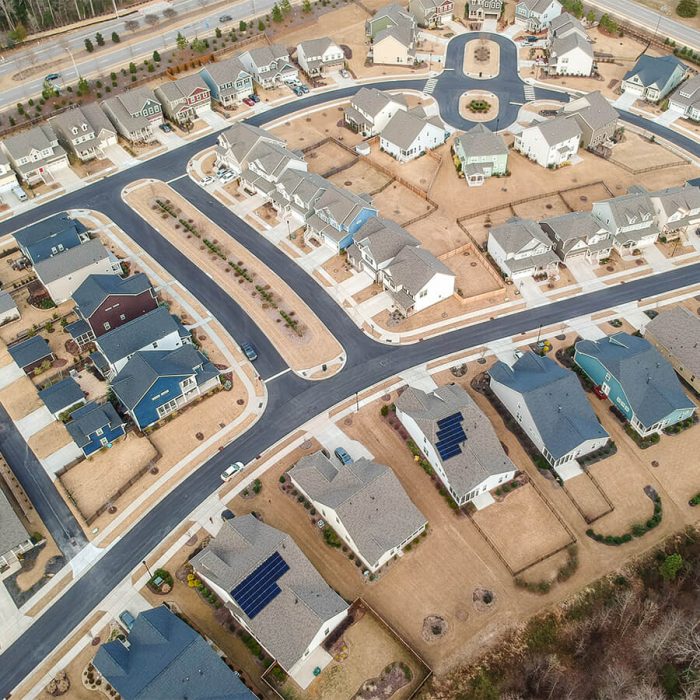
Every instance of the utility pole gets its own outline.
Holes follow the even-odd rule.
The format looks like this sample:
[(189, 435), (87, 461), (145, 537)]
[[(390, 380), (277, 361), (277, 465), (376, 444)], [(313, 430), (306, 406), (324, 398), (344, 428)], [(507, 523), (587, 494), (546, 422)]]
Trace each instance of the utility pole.
[(78, 70), (72, 53), (67, 44), (64, 47), (68, 53), (70, 57), (73, 67), (75, 73), (76, 79), (80, 79), (80, 75)]
[(153, 579), (153, 575), (149, 568), (145, 559), (142, 562), (147, 571), (148, 575), (149, 575), (149, 579)]
[(119, 19), (120, 16), (119, 15), (118, 9), (116, 4), (116, 0), (112, 0), (115, 16), (116, 19)]

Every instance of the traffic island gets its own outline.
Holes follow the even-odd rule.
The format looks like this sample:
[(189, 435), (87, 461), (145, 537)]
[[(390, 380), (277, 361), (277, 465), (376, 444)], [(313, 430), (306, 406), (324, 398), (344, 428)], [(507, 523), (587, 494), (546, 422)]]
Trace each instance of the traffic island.
[(492, 79), (499, 75), (500, 71), (500, 46), (495, 42), (485, 38), (479, 38), (468, 42), (465, 46), (464, 52), (463, 69), (465, 76), (472, 78), (485, 80)]
[(459, 102), (459, 112), (461, 117), (470, 121), (477, 122), (488, 122), (493, 120), (497, 117), (499, 110), (499, 99), (495, 94), (487, 91), (475, 90), (471, 90), (461, 94)]

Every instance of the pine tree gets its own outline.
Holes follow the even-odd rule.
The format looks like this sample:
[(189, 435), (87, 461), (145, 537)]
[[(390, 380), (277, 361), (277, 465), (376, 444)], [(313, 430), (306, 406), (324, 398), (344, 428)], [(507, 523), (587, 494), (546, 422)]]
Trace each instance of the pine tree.
[(282, 11), (277, 3), (274, 3), (272, 10), (272, 18), (274, 22), (279, 23), (283, 21), (283, 16)]
[(104, 46), (105, 42), (104, 38), (102, 34), (98, 32), (95, 36), (95, 39), (98, 46)]
[(92, 42), (88, 37), (84, 41), (85, 49), (86, 49), (88, 53), (92, 53), (94, 50), (94, 46)]
[(266, 30), (265, 29), (266, 27), (264, 22), (263, 19), (259, 19), (258, 24), (258, 31), (262, 32)]
[(693, 18), (697, 16), (698, 12), (698, 4), (697, 0), (681, 0), (678, 4), (676, 9), (676, 13), (681, 17), (688, 18)]
[(245, 21), (241, 20), (239, 23), (239, 31), (241, 32), (245, 32), (247, 29), (247, 24)]
[(185, 37), (179, 32), (178, 33), (176, 39), (176, 45), (179, 50), (183, 50), (186, 49), (187, 45), (187, 41)]
[(310, 13), (312, 10), (310, 0), (303, 0), (302, 8), (302, 12), (306, 14)]
[(161, 61), (161, 57), (158, 51), (156, 50), (154, 50), (152, 56), (154, 62), (158, 63)]
[(120, 38), (117, 32), (115, 31), (116, 32), (112, 32), (111, 39), (113, 43), (120, 43)]
[(280, 7), (280, 8), (285, 16), (289, 14), (292, 10), (292, 8), (290, 0), (281, 0)]

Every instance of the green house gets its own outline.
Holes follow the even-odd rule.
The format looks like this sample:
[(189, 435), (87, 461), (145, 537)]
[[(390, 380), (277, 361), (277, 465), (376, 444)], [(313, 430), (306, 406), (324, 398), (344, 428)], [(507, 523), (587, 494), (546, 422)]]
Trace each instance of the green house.
[(503, 175), (507, 172), (508, 150), (506, 143), (501, 136), (492, 132), (485, 125), (479, 124), (455, 139), (453, 148), (456, 156), (459, 160), (465, 179), (470, 187), (483, 185), (486, 178), (495, 175)]

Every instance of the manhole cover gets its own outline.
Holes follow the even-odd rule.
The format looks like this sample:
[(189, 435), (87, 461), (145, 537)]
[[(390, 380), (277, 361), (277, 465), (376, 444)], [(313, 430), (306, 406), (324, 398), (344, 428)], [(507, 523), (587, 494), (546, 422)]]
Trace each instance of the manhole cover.
[(311, 448), (312, 446), (312, 442), (309, 440), (307, 440), (302, 443), (302, 449), (307, 450)]
[(476, 267), (477, 265), (477, 263), (475, 262), (471, 262), (470, 265), (472, 267)]
[(344, 182), (344, 184), (347, 188), (348, 187), (352, 185), (352, 181), (347, 180), (347, 181)]

